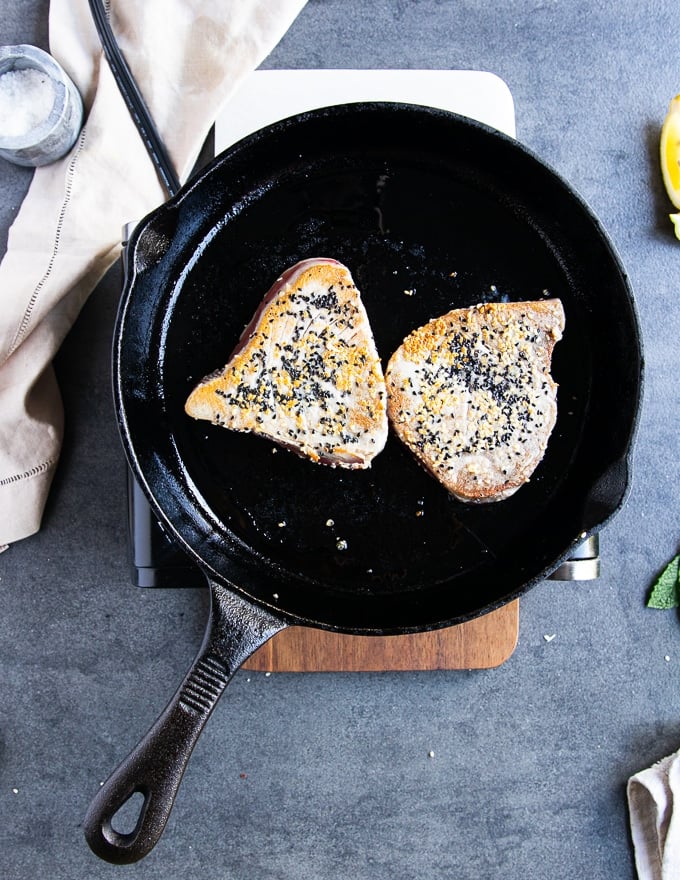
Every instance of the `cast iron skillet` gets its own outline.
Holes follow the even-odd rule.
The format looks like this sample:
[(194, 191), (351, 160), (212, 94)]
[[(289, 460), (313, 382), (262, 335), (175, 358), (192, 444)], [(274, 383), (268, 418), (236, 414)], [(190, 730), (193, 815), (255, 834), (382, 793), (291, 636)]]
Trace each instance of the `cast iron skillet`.
[[(204, 571), (211, 588), (211, 611), (205, 640), (189, 673), (155, 726), (98, 792), (85, 820), (85, 833), (92, 849), (109, 862), (133, 862), (148, 853), (160, 837), (194, 743), (231, 676), (249, 654), (289, 623), (378, 636), (421, 631), (460, 623), (509, 602), (552, 571), (589, 534), (600, 528), (624, 503), (642, 382), (642, 354), (637, 318), (627, 279), (601, 227), (579, 197), (554, 173), (521, 145), (489, 128), (443, 111), (400, 104), (357, 104), (332, 107), (291, 118), (254, 134), (222, 154), (197, 179), (138, 225), (128, 245), (126, 281), (114, 340), (114, 387), (121, 434), (132, 469), (165, 528)], [(393, 435), (369, 471), (347, 472), (315, 465), (252, 435), (237, 434), (185, 417), (182, 404), (196, 381), (223, 364), (265, 292), (286, 267), (307, 256), (332, 256), (348, 265), (361, 291), (384, 362), (408, 332), (436, 314), (482, 301), (561, 298), (566, 312), (566, 332), (554, 353), (553, 374), (559, 384), (558, 420), (545, 457), (529, 484), (503, 503), (474, 506), (458, 503), (422, 469)], [(126, 835), (111, 827), (115, 812), (137, 791), (145, 797), (136, 828)]]

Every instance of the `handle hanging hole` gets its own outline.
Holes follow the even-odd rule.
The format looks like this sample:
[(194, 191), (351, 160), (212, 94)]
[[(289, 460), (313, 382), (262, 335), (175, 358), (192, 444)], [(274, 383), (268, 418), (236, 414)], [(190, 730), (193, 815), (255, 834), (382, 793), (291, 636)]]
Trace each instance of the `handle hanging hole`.
[(133, 834), (136, 830), (141, 820), (146, 799), (142, 792), (137, 791), (132, 794), (118, 809), (111, 819), (111, 827), (115, 833), (124, 836)]

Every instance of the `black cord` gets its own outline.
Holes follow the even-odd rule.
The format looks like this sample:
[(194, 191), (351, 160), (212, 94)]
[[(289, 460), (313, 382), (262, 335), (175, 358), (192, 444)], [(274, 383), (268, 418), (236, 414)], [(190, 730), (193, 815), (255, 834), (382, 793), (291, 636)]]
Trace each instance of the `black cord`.
[(88, 0), (96, 28), (100, 38), (105, 55), (122, 96), (147, 150), (169, 196), (173, 196), (179, 189), (181, 185), (166, 148), (158, 132), (142, 95), (112, 33), (106, 13), (100, 0)]

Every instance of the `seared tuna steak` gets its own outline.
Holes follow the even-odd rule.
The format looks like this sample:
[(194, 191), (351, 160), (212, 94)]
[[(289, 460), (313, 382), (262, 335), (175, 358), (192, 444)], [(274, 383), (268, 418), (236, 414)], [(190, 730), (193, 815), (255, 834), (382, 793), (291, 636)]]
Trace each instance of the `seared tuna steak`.
[(225, 367), (204, 378), (192, 392), (185, 405), (186, 414), (230, 429), (258, 434), (316, 462), (353, 469), (369, 467), (372, 459), (383, 449), (387, 438), (386, 394), (383, 373), (363, 303), (347, 267), (332, 259), (307, 259), (289, 268), (273, 285), (250, 322)]
[(560, 299), (530, 302), (492, 303), (451, 311), (412, 332), (390, 359), (386, 372), (389, 418), (397, 434), (420, 461), (457, 499), (473, 502), (496, 501), (507, 497), (528, 480), (543, 457), (557, 417), (557, 387), (550, 374), (553, 347), (562, 335), (565, 319)]

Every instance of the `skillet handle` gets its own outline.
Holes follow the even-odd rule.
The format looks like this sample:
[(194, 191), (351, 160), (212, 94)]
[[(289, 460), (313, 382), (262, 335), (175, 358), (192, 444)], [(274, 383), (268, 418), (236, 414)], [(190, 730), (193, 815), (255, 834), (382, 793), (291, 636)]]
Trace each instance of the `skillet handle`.
[[(128, 864), (139, 860), (150, 852), (162, 835), (193, 748), (211, 713), (234, 673), (251, 654), (288, 624), (258, 608), (211, 580), (211, 608), (204, 641), (186, 677), (161, 715), (146, 735), (102, 786), (89, 807), (84, 822), (84, 833), (89, 846), (98, 857), (115, 864)], [(140, 793), (144, 797), (134, 829), (128, 833), (114, 829), (114, 816), (133, 795)]]

